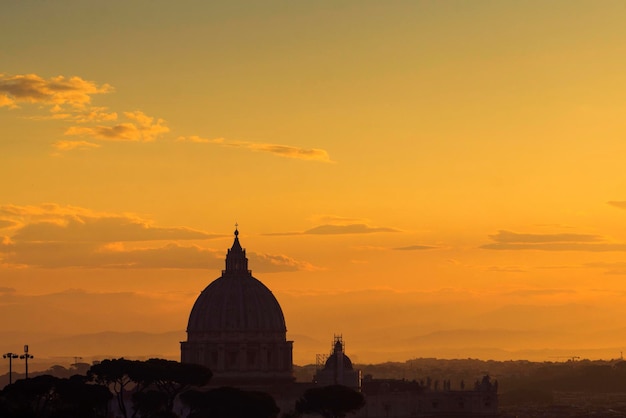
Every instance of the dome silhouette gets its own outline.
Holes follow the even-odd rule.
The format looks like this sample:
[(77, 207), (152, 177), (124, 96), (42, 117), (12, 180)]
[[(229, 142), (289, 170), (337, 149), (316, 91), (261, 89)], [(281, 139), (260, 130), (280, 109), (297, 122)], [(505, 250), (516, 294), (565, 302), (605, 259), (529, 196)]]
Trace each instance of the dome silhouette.
[(286, 341), (286, 326), (284, 316), (279, 303), (271, 291), (248, 270), (248, 258), (238, 239), (239, 231), (235, 230), (235, 239), (226, 256), (226, 267), (221, 276), (209, 284), (201, 293), (194, 304), (189, 317), (187, 329), (187, 341), (181, 342), (181, 361), (185, 363), (195, 363), (207, 366), (214, 372), (213, 382), (254, 381), (264, 380), (281, 381), (293, 381), (292, 349), (293, 341)]
[(223, 276), (214, 281), (205, 288), (195, 302), (190, 315), (187, 329), (187, 333), (255, 333), (260, 332), (264, 334), (271, 333), (286, 333), (286, 327), (283, 312), (278, 302), (270, 290), (250, 274), (236, 277)]

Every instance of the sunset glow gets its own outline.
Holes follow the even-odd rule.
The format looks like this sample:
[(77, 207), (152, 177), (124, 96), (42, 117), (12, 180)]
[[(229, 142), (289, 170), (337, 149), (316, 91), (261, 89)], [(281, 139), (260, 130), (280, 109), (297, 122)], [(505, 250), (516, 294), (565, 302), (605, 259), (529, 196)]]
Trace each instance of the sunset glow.
[[(561, 356), (615, 359), (625, 347), (626, 255), (626, 6), (623, 1), (404, 1), (228, 2), (144, 0), (99, 2), (26, 0), (3, 3), (0, 15), (0, 303), (0, 344), (5, 352), (30, 344), (37, 358), (110, 355), (178, 357), (190, 310), (200, 291), (221, 273), (236, 223), (254, 275), (271, 289), (283, 308), (296, 364), (315, 363), (315, 353), (327, 353), (333, 334), (342, 334), (354, 362), (375, 362), (423, 357), (541, 360)], [(157, 348), (140, 334), (133, 349), (85, 343), (84, 335), (104, 332), (166, 334), (172, 344)]]

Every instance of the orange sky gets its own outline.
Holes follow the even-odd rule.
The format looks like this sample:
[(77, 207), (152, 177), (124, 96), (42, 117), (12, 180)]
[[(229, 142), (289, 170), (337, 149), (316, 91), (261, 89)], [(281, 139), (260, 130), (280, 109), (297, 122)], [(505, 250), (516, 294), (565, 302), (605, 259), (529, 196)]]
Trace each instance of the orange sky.
[[(617, 358), (624, 345), (626, 224), (626, 104), (626, 7), (622, 1), (412, 1), (224, 2), (147, 0), (98, 2), (26, 0), (4, 4), (0, 16), (0, 304), (2, 348), (13, 351), (32, 340), (40, 357), (47, 357), (45, 339), (103, 331), (182, 332), (195, 297), (219, 273), (237, 221), (253, 274), (271, 288), (284, 309), (297, 363), (313, 362), (315, 352), (327, 352), (334, 333), (343, 333), (348, 352), (358, 361), (400, 360), (419, 356), (527, 358), (530, 350), (559, 349), (570, 354)], [(166, 354), (176, 356), (177, 340)]]

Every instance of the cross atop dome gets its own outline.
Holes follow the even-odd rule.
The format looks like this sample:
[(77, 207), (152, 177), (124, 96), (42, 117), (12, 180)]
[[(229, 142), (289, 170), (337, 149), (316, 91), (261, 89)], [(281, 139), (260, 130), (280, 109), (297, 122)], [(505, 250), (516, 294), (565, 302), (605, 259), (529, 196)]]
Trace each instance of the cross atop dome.
[(244, 274), (248, 275), (251, 273), (248, 269), (248, 260), (245, 253), (245, 249), (243, 249), (239, 241), (238, 237), (239, 233), (238, 229), (238, 225), (236, 222), (235, 226), (236, 228), (234, 232), (235, 238), (232, 247), (228, 250), (226, 258), (226, 270), (222, 271), (225, 275), (238, 274)]

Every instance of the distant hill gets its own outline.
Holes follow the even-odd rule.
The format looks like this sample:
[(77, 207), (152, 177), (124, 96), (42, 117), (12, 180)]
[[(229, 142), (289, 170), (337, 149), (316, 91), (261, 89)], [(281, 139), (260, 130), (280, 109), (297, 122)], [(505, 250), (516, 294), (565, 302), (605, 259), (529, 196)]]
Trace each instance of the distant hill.
[[(414, 335), (398, 334), (388, 335), (355, 335), (346, 339), (346, 353), (354, 363), (380, 363), (388, 361), (404, 361), (411, 358), (424, 357), (448, 359), (473, 358), (488, 360), (529, 360), (533, 361), (562, 360), (573, 357), (596, 359), (606, 359), (617, 358), (624, 349), (619, 340), (626, 332), (624, 327), (616, 322), (615, 327), (589, 332), (582, 331), (576, 335), (552, 329), (540, 330), (516, 330), (503, 328), (465, 329), (451, 329)], [(184, 330), (176, 330), (162, 333), (136, 332), (103, 332), (73, 335), (33, 334), (14, 332), (0, 333), (0, 351), (20, 353), (25, 342), (30, 345), (31, 353), (36, 357), (30, 362), (34, 367), (45, 368), (55, 364), (70, 366), (79, 356), (84, 362), (119, 357), (142, 359), (156, 357), (178, 360), (180, 356), (180, 342), (187, 338)], [(326, 354), (330, 352), (332, 339), (300, 334), (288, 334), (288, 339), (294, 341), (294, 364), (315, 364), (317, 354)], [(19, 370), (21, 362), (15, 364)]]

